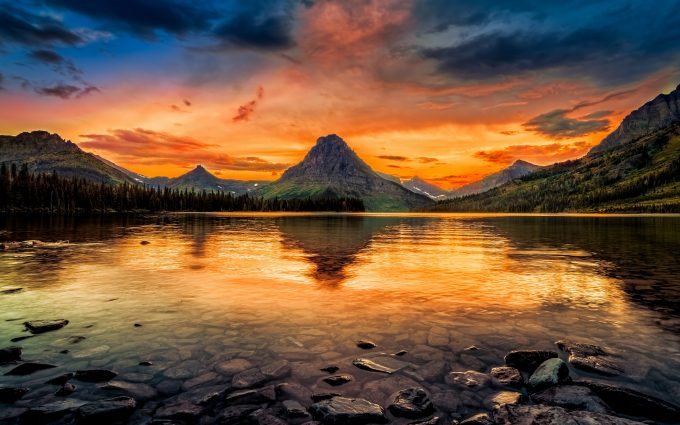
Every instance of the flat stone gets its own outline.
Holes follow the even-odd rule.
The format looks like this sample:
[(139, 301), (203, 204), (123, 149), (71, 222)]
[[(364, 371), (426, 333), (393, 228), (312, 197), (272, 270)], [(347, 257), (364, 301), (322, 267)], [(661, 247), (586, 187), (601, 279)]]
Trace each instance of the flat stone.
[(537, 393), (531, 394), (531, 399), (536, 403), (562, 407), (568, 410), (582, 410), (600, 413), (607, 413), (610, 411), (603, 401), (588, 388), (584, 386), (570, 385), (560, 385), (551, 387)]
[(74, 374), (69, 372), (55, 377), (50, 379), (45, 383), (48, 384), (55, 385), (59, 385), (61, 386), (68, 382), (69, 380), (73, 378)]
[(232, 383), (232, 387), (239, 389), (248, 388), (261, 385), (270, 379), (262, 373), (259, 368), (253, 368), (240, 372), (233, 376)]
[(420, 420), (413, 422), (409, 422), (408, 425), (439, 425), (442, 420), (442, 418), (438, 416), (432, 416), (434, 417), (428, 419)]
[(321, 401), (330, 399), (334, 397), (341, 396), (341, 394), (337, 393), (315, 393), (311, 395), (311, 399), (315, 402), (319, 402)]
[(342, 385), (349, 382), (353, 380), (352, 376), (347, 374), (344, 374), (340, 375), (336, 375), (324, 378), (323, 381), (327, 383), (332, 386), (337, 386)]
[(366, 350), (375, 348), (377, 346), (374, 342), (367, 340), (361, 340), (357, 342), (357, 347), (361, 348)]
[(498, 385), (516, 387), (520, 387), (524, 384), (524, 380), (519, 370), (513, 367), (505, 366), (495, 367), (491, 369), (490, 374), (494, 382)]
[(13, 346), (9, 347), (0, 349), (0, 363), (7, 363), (21, 360), (22, 351), (21, 347)]
[(55, 320), (40, 320), (30, 321), (24, 322), (25, 327), (32, 333), (37, 334), (60, 329), (67, 325), (69, 321), (65, 319), (57, 319)]
[(465, 419), (465, 420), (461, 421), (459, 425), (494, 425), (497, 423), (486, 413), (480, 413), (475, 415)]
[(439, 378), (443, 376), (447, 369), (447, 362), (443, 360), (433, 360), (417, 368), (417, 372), (424, 380), (429, 381), (434, 381), (439, 380)]
[(262, 367), (260, 370), (263, 375), (270, 379), (278, 379), (282, 378), (286, 376), (290, 373), (291, 369), (289, 362), (286, 360), (280, 360), (268, 364)]
[(136, 401), (129, 397), (116, 397), (114, 398), (96, 401), (85, 404), (79, 407), (78, 414), (82, 422), (89, 423), (101, 423), (102, 421), (111, 422), (115, 420), (123, 419), (132, 414), (136, 406)]
[(306, 410), (298, 401), (292, 400), (284, 400), (282, 403), (284, 410), (285, 415), (290, 418), (303, 418), (309, 416)]
[(607, 376), (616, 376), (624, 373), (623, 367), (617, 363), (601, 356), (583, 356), (575, 354), (571, 354), (568, 359), (569, 363), (576, 368), (589, 372), (591, 372)]
[(187, 380), (181, 387), (185, 390), (189, 390), (197, 386), (204, 385), (211, 382), (215, 381), (221, 376), (213, 372), (207, 372), (191, 379)]
[(441, 410), (445, 410), (449, 412), (456, 412), (460, 406), (460, 402), (457, 391), (447, 390), (431, 389), (431, 399), (436, 408)]
[(113, 380), (100, 387), (106, 390), (123, 392), (136, 399), (136, 400), (147, 401), (156, 398), (158, 392), (152, 387), (142, 383), (136, 383), (119, 380)]
[(456, 385), (468, 387), (482, 387), (486, 386), (491, 382), (491, 378), (486, 374), (480, 372), (474, 371), (467, 371), (463, 372), (450, 372), (445, 378), (445, 382), (450, 385)]
[(76, 386), (72, 384), (67, 382), (67, 383), (63, 384), (55, 393), (56, 396), (68, 396), (75, 392), (76, 390)]
[(56, 420), (70, 413), (73, 413), (80, 407), (88, 403), (86, 401), (69, 398), (29, 408), (21, 417), (21, 423), (32, 424), (44, 423)]
[(539, 389), (570, 382), (569, 369), (566, 363), (562, 360), (558, 358), (552, 358), (543, 362), (530, 377), (528, 383), (533, 389)]
[(219, 363), (216, 367), (217, 371), (229, 376), (232, 376), (238, 373), (252, 368), (253, 364), (248, 360), (239, 358), (229, 360)]
[(249, 415), (248, 419), (250, 424), (259, 425), (287, 425), (287, 422), (275, 416), (273, 412), (268, 409), (259, 409)]
[(116, 377), (117, 373), (109, 370), (103, 369), (92, 369), (90, 370), (77, 370), (73, 378), (73, 379), (78, 380), (83, 382), (87, 382), (96, 383), (109, 381)]
[(680, 422), (680, 407), (667, 401), (624, 387), (592, 381), (579, 381), (575, 384), (588, 387), (610, 407), (615, 411), (626, 415), (644, 417), (656, 421), (667, 422), (671, 423)]
[(502, 391), (495, 394), (490, 395), (485, 401), (485, 403), (489, 408), (494, 409), (498, 409), (503, 407), (507, 405), (517, 405), (525, 400), (525, 396), (521, 393), (513, 391)]
[(13, 403), (18, 400), (22, 398), (29, 390), (29, 388), (16, 387), (0, 386), (0, 403)]
[(363, 399), (348, 398), (342, 397), (333, 397), (333, 398), (315, 403), (310, 407), (310, 411), (314, 419), (322, 421), (324, 424), (335, 425), (361, 425), (369, 423), (383, 423), (387, 421), (381, 406)]
[(427, 344), (431, 346), (446, 346), (450, 343), (449, 331), (442, 327), (434, 327), (430, 329), (427, 338)]
[(165, 405), (157, 409), (154, 415), (155, 418), (162, 419), (175, 419), (187, 421), (193, 421), (201, 415), (203, 410), (203, 407), (184, 401), (166, 405)]
[(309, 404), (309, 401), (312, 394), (311, 390), (305, 386), (299, 384), (294, 382), (289, 383), (285, 382), (279, 384), (275, 387), (277, 399), (293, 399), (307, 405)]
[(232, 424), (241, 423), (248, 415), (257, 410), (261, 408), (259, 405), (238, 405), (234, 406), (230, 406), (221, 411), (217, 417), (219, 423), (228, 424)]
[(353, 365), (361, 369), (366, 370), (391, 374), (400, 370), (408, 366), (408, 363), (386, 356), (378, 356), (370, 359), (364, 358), (358, 358), (352, 361)]
[(540, 405), (532, 405), (530, 406), (508, 406), (495, 412), (494, 417), (496, 425), (583, 425), (587, 424), (608, 425), (641, 425), (643, 423), (599, 413), (583, 411), (569, 411), (560, 407)]
[(532, 373), (545, 361), (551, 358), (557, 358), (558, 354), (554, 351), (538, 350), (516, 350), (508, 353), (505, 357), (505, 361), (506, 365), (511, 366), (528, 373)]
[(426, 417), (434, 412), (434, 406), (427, 392), (422, 388), (410, 388), (399, 391), (394, 400), (388, 407), (391, 413), (396, 416), (410, 418), (414, 419)]
[(26, 362), (17, 366), (4, 374), (7, 375), (13, 375), (22, 376), (31, 374), (40, 371), (53, 368), (57, 366), (50, 364), (35, 362)]
[(228, 404), (259, 404), (272, 402), (276, 400), (276, 392), (274, 387), (271, 386), (260, 389), (249, 389), (232, 392), (226, 396), (225, 401)]

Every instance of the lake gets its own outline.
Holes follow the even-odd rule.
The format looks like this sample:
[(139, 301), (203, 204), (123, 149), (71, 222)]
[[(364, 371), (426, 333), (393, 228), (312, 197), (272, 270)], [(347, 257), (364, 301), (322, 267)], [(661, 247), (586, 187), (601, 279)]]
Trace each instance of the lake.
[[(486, 371), (503, 363), (506, 352), (519, 349), (555, 350), (565, 361), (568, 357), (554, 346), (558, 339), (601, 345), (617, 354), (616, 361), (625, 372), (611, 378), (571, 367), (572, 379), (594, 379), (622, 385), (671, 401), (680, 399), (680, 216), (520, 216), (516, 215), (244, 214), (219, 213), (65, 218), (6, 216), (0, 219), (0, 241), (40, 240), (45, 242), (70, 241), (0, 252), (0, 297), (0, 348), (15, 344), (23, 347), (23, 358), (58, 366), (24, 376), (0, 376), (0, 383), (32, 388), (11, 410), (53, 402), (56, 387), (43, 385), (48, 378), (73, 370), (108, 369), (117, 372), (116, 380), (137, 384), (149, 407), (177, 394), (233, 383), (235, 374), (252, 367), (277, 366), (265, 384), (288, 382), (293, 398), (312, 392), (360, 397), (386, 406), (395, 390), (417, 384), (429, 391), (440, 413), (460, 417), (489, 409), (485, 399), (495, 391), (490, 385), (472, 389), (451, 384), (445, 376), (452, 371)], [(353, 367), (352, 360), (403, 351), (397, 358), (402, 369), (391, 375)], [(10, 339), (32, 335), (24, 330), (24, 320), (69, 319), (66, 327), (12, 343)], [(87, 401), (118, 394), (119, 389), (75, 381), (77, 388), (70, 398)], [(330, 375), (318, 369), (333, 365), (352, 380), (336, 388), (322, 380)], [(370, 340), (378, 346), (368, 351), (357, 347), (358, 340)], [(0, 375), (14, 366), (0, 365)]]

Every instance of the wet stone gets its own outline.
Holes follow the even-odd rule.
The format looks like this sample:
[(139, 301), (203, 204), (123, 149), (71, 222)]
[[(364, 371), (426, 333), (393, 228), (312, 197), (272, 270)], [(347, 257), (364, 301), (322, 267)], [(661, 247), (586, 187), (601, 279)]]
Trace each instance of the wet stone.
[(203, 407), (184, 401), (179, 402), (162, 406), (156, 410), (154, 417), (160, 419), (175, 419), (187, 421), (193, 421), (200, 416), (203, 410)]
[(138, 400), (144, 401), (154, 399), (157, 395), (157, 391), (151, 386), (141, 383), (135, 383), (119, 380), (113, 380), (100, 387), (103, 389), (111, 391), (116, 391), (124, 393)]
[(18, 342), (31, 338), (35, 337), (35, 335), (27, 335), (25, 336), (15, 337), (10, 340), (12, 342)]
[(450, 341), (449, 334), (448, 330), (442, 327), (434, 327), (430, 329), (430, 330), (427, 336), (427, 344), (430, 346), (447, 346)]
[(393, 355), (397, 356), (403, 356), (407, 354), (409, 352), (405, 350), (401, 350), (399, 351)]
[(366, 370), (391, 374), (400, 370), (409, 365), (408, 363), (386, 356), (380, 356), (369, 359), (363, 358), (358, 358), (352, 361), (353, 365), (361, 369)]
[(582, 356), (574, 354), (571, 354), (568, 359), (569, 363), (576, 368), (589, 372), (591, 372), (607, 376), (616, 376), (624, 373), (623, 367), (611, 360), (600, 356)]
[(312, 401), (317, 402), (330, 399), (337, 396), (341, 396), (341, 394), (337, 393), (315, 393), (311, 395), (311, 397)]
[(434, 406), (427, 393), (423, 388), (412, 388), (399, 391), (393, 402), (389, 405), (389, 409), (392, 414), (399, 417), (414, 418), (412, 419), (422, 418), (429, 415), (434, 412)]
[(641, 425), (642, 423), (626, 419), (594, 412), (580, 411), (569, 411), (560, 407), (540, 405), (533, 405), (531, 406), (508, 406), (504, 409), (500, 409), (494, 414), (495, 423), (499, 425), (518, 425), (522, 424), (543, 425), (570, 424), (587, 424), (610, 425)]
[(216, 367), (217, 371), (230, 376), (234, 375), (242, 371), (250, 369), (254, 366), (249, 360), (238, 358), (234, 359), (229, 360), (219, 363)]
[(494, 425), (496, 424), (487, 413), (480, 413), (475, 415), (465, 419), (465, 420), (461, 421), (459, 425)]
[(584, 410), (599, 413), (607, 413), (609, 410), (602, 400), (588, 388), (583, 386), (569, 385), (562, 385), (552, 387), (531, 395), (531, 399), (536, 403), (562, 407), (568, 410)]
[(137, 364), (140, 366), (151, 366), (153, 363), (149, 361), (142, 361)]
[(250, 414), (248, 418), (250, 423), (258, 425), (286, 425), (286, 421), (283, 420), (275, 416), (273, 412), (267, 409), (260, 409)]
[(319, 370), (330, 373), (332, 374), (337, 372), (340, 368), (336, 366), (329, 366), (322, 368)]
[(570, 382), (569, 369), (566, 363), (562, 360), (558, 358), (552, 358), (543, 362), (530, 377), (528, 383), (533, 389), (539, 389)]
[(65, 319), (58, 319), (56, 320), (40, 320), (30, 321), (24, 322), (25, 327), (32, 333), (37, 334), (60, 329), (67, 325), (69, 321)]
[(50, 364), (35, 362), (26, 362), (17, 366), (4, 374), (7, 375), (13, 375), (22, 376), (31, 374), (40, 371), (53, 368), (57, 366)]
[(290, 418), (303, 418), (309, 416), (306, 410), (298, 401), (292, 400), (284, 400), (282, 403), (284, 410), (285, 415)]
[(449, 412), (454, 412), (458, 410), (460, 403), (458, 396), (458, 392), (451, 390), (447, 390), (431, 389), (431, 399), (433, 403), (437, 409), (445, 410)]
[(491, 379), (488, 375), (480, 372), (474, 371), (467, 371), (463, 372), (450, 372), (445, 378), (445, 382), (450, 385), (456, 385), (468, 387), (482, 387), (486, 386), (490, 383)]
[(192, 388), (197, 386), (204, 385), (211, 382), (216, 381), (219, 376), (213, 372), (208, 372), (191, 379), (190, 379), (183, 384), (182, 387), (184, 390), (188, 390)]
[(258, 404), (272, 402), (276, 400), (276, 392), (274, 387), (266, 387), (261, 389), (249, 389), (232, 392), (226, 396), (225, 401), (228, 404)]
[(58, 389), (55, 393), (56, 396), (68, 396), (75, 392), (76, 390), (76, 386), (72, 384), (67, 382), (67, 383), (63, 384), (61, 388)]
[(116, 397), (109, 399), (101, 400), (85, 404), (78, 409), (78, 412), (81, 422), (88, 423), (98, 424), (103, 422), (107, 423), (126, 418), (132, 414), (136, 406), (135, 400), (129, 397)]
[(323, 381), (327, 383), (332, 386), (339, 386), (349, 382), (353, 380), (353, 378), (351, 375), (343, 374), (341, 375), (336, 375), (324, 378)]
[(375, 348), (377, 346), (374, 342), (367, 340), (361, 340), (357, 342), (357, 347), (363, 349), (367, 350)]
[(90, 370), (77, 370), (73, 378), (73, 379), (78, 380), (83, 382), (87, 382), (96, 383), (109, 381), (116, 377), (117, 373), (109, 370), (103, 369), (92, 369)]
[(232, 382), (232, 386), (235, 388), (248, 388), (261, 385), (270, 379), (262, 373), (259, 368), (252, 368), (238, 373), (233, 377)]
[(28, 388), (20, 388), (14, 387), (0, 386), (0, 403), (13, 403), (18, 400), (22, 398), (29, 390)]
[(241, 423), (248, 415), (257, 410), (260, 409), (260, 405), (239, 405), (235, 406), (230, 406), (221, 411), (217, 417), (218, 423), (226, 424), (230, 424)]
[(61, 375), (59, 375), (46, 381), (46, 384), (57, 385), (63, 385), (73, 378), (74, 374), (69, 372)]
[(181, 382), (176, 380), (167, 379), (160, 382), (156, 387), (157, 391), (164, 396), (169, 396), (177, 394), (181, 388)]
[(260, 370), (263, 375), (270, 379), (279, 379), (287, 376), (291, 371), (290, 363), (286, 360), (280, 360), (268, 364), (262, 367)]
[(303, 403), (308, 404), (312, 393), (308, 388), (297, 383), (291, 383), (286, 382), (279, 384), (275, 387), (277, 399), (293, 399)]
[(511, 366), (528, 373), (532, 373), (545, 361), (551, 358), (557, 358), (558, 356), (557, 352), (542, 350), (516, 350), (508, 353), (505, 357), (505, 361), (506, 365)]
[(433, 360), (421, 366), (417, 370), (418, 375), (419, 375), (425, 380), (430, 381), (434, 381), (443, 376), (446, 371), (447, 367), (447, 362), (442, 360)]
[(12, 346), (14, 347), (9, 347), (0, 349), (0, 363), (7, 363), (21, 360), (22, 351), (21, 347)]
[(74, 399), (65, 399), (32, 407), (21, 416), (21, 423), (32, 424), (44, 423), (56, 420), (70, 413), (74, 413), (80, 406), (87, 404), (86, 401)]
[(359, 399), (340, 397), (333, 397), (333, 398), (315, 403), (310, 407), (310, 411), (315, 420), (319, 420), (326, 424), (333, 425), (361, 425), (369, 423), (384, 423), (386, 420), (382, 407), (376, 404), (363, 399)]
[(442, 420), (442, 418), (438, 416), (432, 416), (434, 417), (428, 419), (420, 420), (413, 422), (409, 422), (409, 424), (407, 425), (439, 425)]
[(522, 393), (517, 392), (513, 391), (502, 391), (491, 395), (485, 400), (485, 404), (492, 409), (497, 409), (502, 408), (507, 405), (514, 406), (512, 405), (517, 405), (524, 401), (525, 397)]
[(491, 369), (490, 374), (494, 381), (498, 385), (507, 386), (518, 387), (522, 386), (524, 382), (523, 378), (519, 370), (515, 368), (507, 366), (503, 366), (499, 367), (495, 367)]

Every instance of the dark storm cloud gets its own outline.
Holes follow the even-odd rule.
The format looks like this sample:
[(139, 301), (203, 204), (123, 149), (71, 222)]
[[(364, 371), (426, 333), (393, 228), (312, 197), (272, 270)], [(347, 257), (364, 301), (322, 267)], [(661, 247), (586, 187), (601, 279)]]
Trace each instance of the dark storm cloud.
[(295, 2), (287, 1), (279, 2), (280, 7), (270, 7), (273, 11), (268, 11), (267, 5), (272, 6), (272, 2), (256, 0), (238, 3), (232, 15), (218, 25), (212, 33), (227, 47), (232, 46), (237, 47), (270, 50), (283, 50), (294, 46), (295, 42), (293, 37), (294, 13)]
[(68, 76), (78, 81), (82, 75), (82, 71), (76, 67), (74, 63), (51, 50), (43, 49), (36, 50), (29, 52), (28, 57), (33, 60), (51, 66), (55, 72), (65, 76)]
[(522, 125), (529, 130), (547, 136), (555, 138), (561, 138), (578, 137), (597, 132), (606, 131), (610, 126), (609, 120), (605, 119), (595, 119), (603, 116), (610, 111), (602, 111), (579, 118), (572, 118), (567, 115), (572, 111), (558, 109), (535, 117)]
[(48, 16), (34, 14), (30, 12), (5, 4), (0, 9), (0, 44), (8, 42), (31, 46), (71, 45), (75, 45), (83, 42), (82, 37), (66, 27), (60, 22)]
[(1, 91), (5, 90), (3, 84), (4, 80), (4, 76), (1, 72), (0, 74), (0, 91)]
[(80, 92), (80, 88), (72, 85), (64, 84), (59, 84), (49, 87), (35, 87), (34, 90), (37, 94), (44, 96), (51, 96), (58, 97), (62, 99), (68, 99)]

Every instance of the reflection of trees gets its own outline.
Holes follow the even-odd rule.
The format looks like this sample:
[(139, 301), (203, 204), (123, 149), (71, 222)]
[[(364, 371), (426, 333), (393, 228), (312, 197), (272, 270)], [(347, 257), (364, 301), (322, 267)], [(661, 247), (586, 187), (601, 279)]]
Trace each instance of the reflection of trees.
[(349, 277), (347, 268), (357, 261), (359, 253), (369, 247), (374, 237), (378, 234), (390, 231), (389, 227), (401, 224), (406, 219), (397, 217), (336, 216), (313, 216), (311, 217), (282, 217), (276, 221), (283, 237), (281, 241), (285, 248), (302, 250), (315, 268), (311, 275), (317, 282), (333, 286), (341, 283)]
[(602, 263), (601, 270), (607, 276), (622, 280), (622, 288), (631, 300), (654, 310), (670, 312), (680, 316), (680, 264), (677, 260), (677, 254), (680, 250), (680, 219), (667, 217), (550, 217), (499, 217), (486, 219), (487, 223), (494, 226), (494, 231), (507, 238), (509, 243), (519, 250), (529, 250), (548, 246), (555, 249), (563, 249), (571, 247), (589, 252)]

